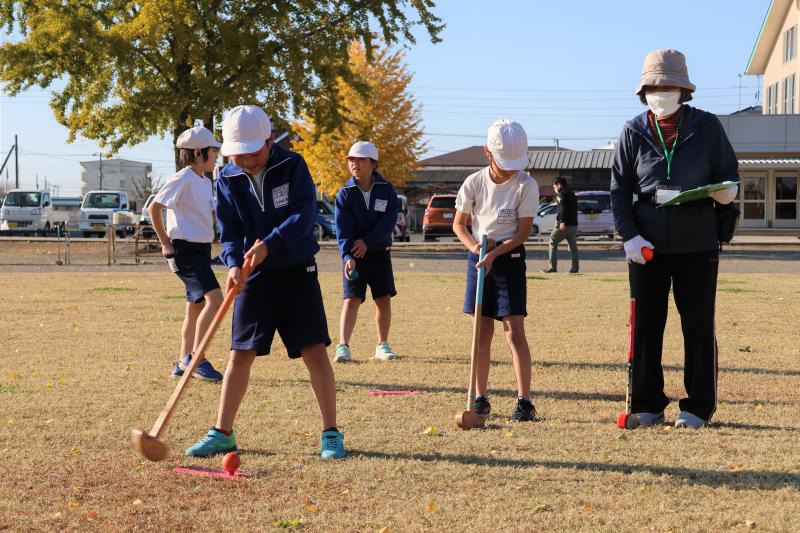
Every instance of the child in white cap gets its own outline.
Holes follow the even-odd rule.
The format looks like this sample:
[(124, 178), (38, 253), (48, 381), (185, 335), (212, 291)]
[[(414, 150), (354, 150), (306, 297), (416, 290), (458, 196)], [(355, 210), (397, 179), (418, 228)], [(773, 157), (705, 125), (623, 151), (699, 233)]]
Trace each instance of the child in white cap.
[[(212, 181), (204, 175), (213, 170), (221, 146), (209, 129), (199, 126), (184, 131), (177, 139), (176, 146), (179, 150), (179, 161), (183, 168), (168, 179), (156, 195), (149, 208), (153, 227), (162, 246), (162, 253), (168, 260), (171, 268), (184, 283), (186, 290), (186, 307), (181, 336), (181, 347), (178, 361), (174, 363), (172, 375), (177, 379), (182, 375), (222, 301), (221, 289), (211, 266), (211, 243), (214, 238), (214, 206)], [(219, 382), (223, 376), (204, 358), (193, 373), (193, 377), (205, 381)], [(163, 209), (167, 209), (166, 229), (162, 217)]]
[(229, 268), (226, 290), (238, 282), (245, 258), (253, 257), (253, 271), (235, 300), (232, 323), (231, 353), (223, 384), (216, 424), (207, 434), (186, 451), (187, 455), (205, 457), (237, 449), (233, 424), (248, 386), (251, 367), (257, 356), (269, 355), (276, 331), (280, 336), (290, 358), (301, 358), (308, 370), (310, 383), (322, 417), (321, 458), (345, 458), (344, 435), (336, 428), (336, 389), (333, 371), (326, 349), (330, 342), (315, 258), (319, 246), (312, 233), (317, 210), (316, 190), (303, 156), (274, 144), (269, 118), (259, 106), (245, 105), (233, 108), (224, 119), (222, 153), (232, 161), (220, 171), (217, 183), (217, 216), (221, 232), (222, 260)]
[[(484, 150), (490, 165), (466, 178), (457, 196), (453, 228), (458, 238), (468, 250), (467, 279), (464, 313), (474, 314), (478, 270), (483, 265), (486, 270), (476, 366), (477, 383), (474, 412), (488, 418), (491, 408), (487, 397), (491, 342), (494, 334), (494, 320), (502, 322), (507, 343), (511, 348), (517, 384), (517, 401), (510, 419), (517, 421), (530, 421), (535, 419), (536, 411), (530, 397), (531, 369), (531, 356), (524, 329), (524, 318), (527, 314), (526, 255), (523, 244), (529, 236), (539, 201), (539, 191), (537, 182), (523, 170), (528, 166), (527, 135), (520, 124), (507, 120), (498, 120), (491, 125)], [(478, 260), (483, 235), (488, 236), (488, 251), (484, 259)], [(471, 216), (471, 232), (466, 226)]]
[(340, 319), (340, 343), (336, 346), (335, 362), (353, 361), (349, 343), (354, 329), (359, 307), (366, 300), (366, 290), (369, 285), (376, 308), (376, 325), (378, 340), (374, 358), (387, 361), (397, 357), (388, 342), (388, 335), (391, 322), (391, 298), (396, 295), (390, 252), (393, 232), (398, 213), (398, 199), (393, 186), (377, 172), (379, 154), (377, 147), (373, 143), (358, 141), (351, 147), (346, 158), (352, 177), (337, 194), (335, 213), (336, 233), (342, 258), (344, 303)]

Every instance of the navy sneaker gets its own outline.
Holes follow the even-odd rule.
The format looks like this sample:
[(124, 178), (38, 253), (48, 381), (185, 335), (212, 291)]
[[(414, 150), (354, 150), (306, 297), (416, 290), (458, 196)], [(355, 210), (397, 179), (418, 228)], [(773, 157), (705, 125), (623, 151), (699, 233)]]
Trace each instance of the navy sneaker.
[(172, 374), (171, 374), (173, 378), (179, 378), (183, 376), (184, 372), (184, 371), (180, 366), (180, 362), (176, 361), (173, 365)]
[(490, 415), (491, 409), (491, 405), (486, 396), (480, 396), (475, 399), (474, 404), (474, 412), (488, 419)]
[[(223, 374), (215, 369), (213, 367), (209, 360), (205, 359), (199, 363), (199, 364), (191, 376), (202, 381), (213, 382), (220, 382), (223, 378)], [(184, 371), (188, 368), (191, 358), (191, 354), (188, 354), (178, 363), (181, 370)]]
[(536, 417), (536, 410), (532, 402), (525, 398), (518, 398), (513, 412), (510, 418), (513, 421), (533, 421)]

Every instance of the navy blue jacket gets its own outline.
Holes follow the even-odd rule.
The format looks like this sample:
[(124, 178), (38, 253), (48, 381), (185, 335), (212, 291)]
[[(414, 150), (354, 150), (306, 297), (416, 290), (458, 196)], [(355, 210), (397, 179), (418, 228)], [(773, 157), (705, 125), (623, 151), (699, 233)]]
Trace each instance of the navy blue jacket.
[(369, 206), (367, 206), (362, 193), (353, 176), (337, 194), (335, 205), (335, 219), (337, 238), (341, 254), (344, 261), (352, 258), (352, 248), (356, 240), (362, 239), (370, 250), (376, 249), (385, 250), (392, 246), (392, 237), (396, 223), (398, 210), (398, 201), (396, 193), (392, 185), (375, 171), (373, 177), (373, 184), (370, 195)]
[(223, 168), (217, 180), (217, 204), (216, 211), (222, 247), (221, 259), (229, 267), (242, 266), (244, 252), (250, 249), (257, 239), (264, 241), (268, 248), (267, 258), (258, 268), (262, 270), (276, 270), (312, 264), (320, 247), (312, 234), (317, 208), (316, 190), (307, 166), (302, 156), (273, 144), (263, 178), (263, 196), (258, 197), (245, 171), (231, 163)]
[(663, 208), (657, 208), (655, 203), (633, 202), (633, 194), (655, 194), (657, 186), (665, 185), (680, 186), (682, 191), (727, 180), (738, 181), (738, 160), (719, 120), (715, 115), (684, 104), (683, 115), (671, 167), (671, 181), (667, 183), (667, 163), (660, 140), (652, 135), (646, 112), (637, 116), (625, 124), (615, 151), (610, 189), (613, 214), (617, 231), (625, 241), (640, 235), (652, 243), (659, 253), (685, 253), (714, 250), (719, 246), (713, 202), (708, 200)]

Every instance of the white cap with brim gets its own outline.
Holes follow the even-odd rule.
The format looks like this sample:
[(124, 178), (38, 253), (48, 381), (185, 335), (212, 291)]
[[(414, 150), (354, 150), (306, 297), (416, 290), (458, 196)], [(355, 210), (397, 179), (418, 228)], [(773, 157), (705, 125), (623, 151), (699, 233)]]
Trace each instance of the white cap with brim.
[(494, 122), (489, 128), (487, 138), (487, 147), (493, 157), (496, 164), (503, 170), (524, 170), (528, 165), (528, 142), (526, 132), (519, 123), (505, 119), (501, 119)]
[(378, 161), (378, 148), (372, 143), (361, 141), (359, 141), (352, 145), (347, 156), (345, 156), (346, 159), (353, 158), (369, 158)]
[(224, 118), (222, 130), (223, 140), (221, 150), (222, 156), (232, 156), (257, 152), (265, 145), (271, 134), (271, 124), (267, 115), (259, 106), (251, 105), (240, 105), (230, 110)]
[(217, 140), (212, 132), (206, 128), (201, 126), (197, 126), (186, 130), (180, 134), (176, 141), (175, 146), (180, 149), (202, 149), (211, 147), (220, 149), (221, 145)]

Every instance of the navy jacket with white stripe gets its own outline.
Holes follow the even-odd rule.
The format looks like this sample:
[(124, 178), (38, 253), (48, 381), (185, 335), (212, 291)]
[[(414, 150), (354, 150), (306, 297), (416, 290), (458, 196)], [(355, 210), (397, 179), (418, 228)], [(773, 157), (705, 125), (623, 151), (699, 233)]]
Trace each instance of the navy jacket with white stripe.
[(277, 270), (313, 264), (314, 256), (319, 250), (319, 245), (313, 235), (313, 229), (317, 208), (316, 190), (306, 163), (302, 156), (273, 144), (263, 178), (262, 197), (258, 197), (245, 171), (231, 163), (223, 168), (217, 180), (217, 204), (216, 211), (222, 247), (221, 259), (229, 267), (242, 266), (244, 254), (258, 238), (265, 242), (268, 248), (267, 258), (258, 268), (262, 270)]
[(396, 193), (392, 185), (375, 171), (368, 205), (353, 176), (337, 194), (335, 205), (335, 225), (340, 252), (344, 261), (352, 258), (352, 247), (356, 240), (361, 239), (365, 242), (369, 250), (385, 250), (392, 246), (392, 239), (398, 211), (398, 201)]

